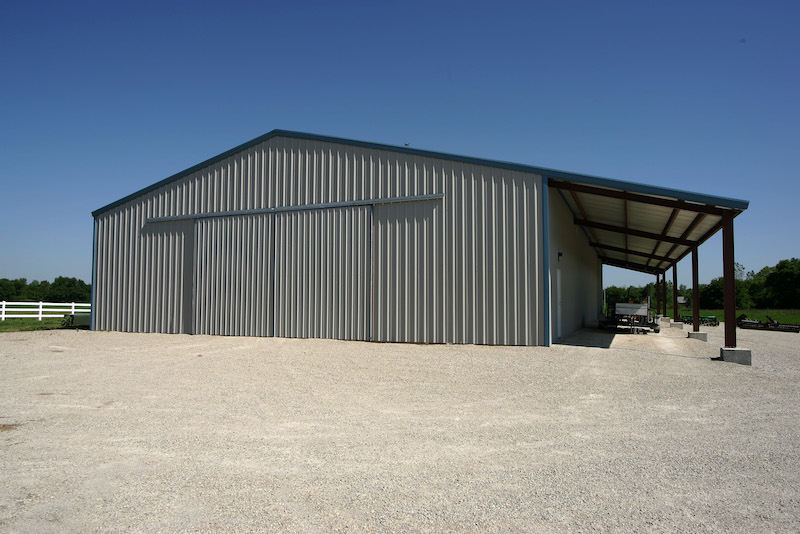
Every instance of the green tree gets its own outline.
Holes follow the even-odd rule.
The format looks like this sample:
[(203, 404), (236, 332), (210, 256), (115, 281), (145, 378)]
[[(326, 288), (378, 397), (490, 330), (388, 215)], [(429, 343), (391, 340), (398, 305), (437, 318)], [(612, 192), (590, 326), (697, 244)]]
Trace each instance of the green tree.
[(0, 281), (0, 301), (17, 301), (23, 299), (23, 291), (27, 284), (27, 280), (25, 278), (21, 278), (13, 280), (2, 278)]
[(747, 275), (747, 279), (749, 283), (749, 287), (748, 288), (752, 302), (754, 308), (770, 308), (770, 297), (767, 290), (766, 283), (767, 276), (775, 269), (772, 267), (765, 267), (757, 273), (750, 271)]
[(723, 278), (719, 277), (711, 280), (710, 284), (700, 284), (699, 289), (700, 307), (706, 309), (719, 309), (724, 307), (724, 297), (723, 288), (724, 290)]
[(626, 301), (627, 297), (627, 289), (616, 286), (610, 286), (605, 289), (605, 294), (606, 302), (610, 307), (617, 303)]
[(800, 308), (800, 259), (796, 258), (781, 260), (767, 276), (764, 283), (769, 303), (771, 308)]
[(86, 283), (79, 279), (67, 277), (56, 277), (53, 282), (35, 280), (29, 283), (23, 278), (12, 280), (4, 278), (0, 279), (0, 301), (38, 301), (61, 302), (89, 302), (91, 297), (91, 285)]
[(38, 281), (34, 280), (24, 287), (22, 293), (23, 300), (28, 301), (43, 301), (48, 300), (47, 297), (50, 286), (49, 281)]
[[(772, 267), (765, 267), (757, 272), (746, 272), (741, 264), (735, 263), (736, 305), (737, 309), (750, 309), (754, 308), (767, 309), (785, 308), (792, 309), (800, 308), (800, 258), (782, 260)], [(610, 306), (617, 302), (642, 302), (649, 296), (654, 306), (656, 299), (655, 286), (651, 283), (645, 286), (623, 288), (612, 286), (607, 289), (607, 301)], [(706, 309), (719, 309), (724, 307), (724, 279), (720, 277), (699, 286), (700, 306)], [(691, 289), (682, 284), (677, 290), (677, 294), (691, 299), (692, 293)], [(671, 307), (673, 290), (672, 283), (668, 280), (666, 290), (667, 307)]]
[(91, 286), (76, 278), (56, 277), (54, 281), (50, 286), (46, 294), (46, 300), (53, 302), (89, 302), (91, 295)]
[[(709, 284), (700, 284), (699, 288), (700, 300), (700, 307), (707, 309), (719, 309), (724, 308), (724, 277), (714, 278)], [(735, 280), (736, 288), (736, 309), (749, 309), (753, 307), (748, 288), (748, 282), (745, 280)]]
[(682, 305), (679, 304), (679, 307), (684, 306), (684, 307), (691, 304), (692, 291), (684, 284), (680, 284), (678, 290), (678, 296), (686, 299), (686, 304)]
[(738, 263), (735, 263), (735, 274), (736, 296), (736, 305), (737, 309), (749, 309), (753, 307), (753, 304), (750, 292), (751, 281), (746, 277), (744, 266)]

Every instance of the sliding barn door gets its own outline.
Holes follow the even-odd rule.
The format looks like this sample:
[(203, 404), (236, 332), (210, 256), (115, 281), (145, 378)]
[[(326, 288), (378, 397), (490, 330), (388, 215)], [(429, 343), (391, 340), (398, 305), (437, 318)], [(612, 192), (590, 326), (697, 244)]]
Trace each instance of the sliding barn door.
[(255, 336), (271, 336), (273, 305), (273, 216), (266, 214), (254, 215), (200, 219), (196, 221), (194, 333), (203, 334)]
[(437, 211), (442, 209), (440, 201), (375, 205), (374, 210), (374, 226), (375, 230), (373, 254), (374, 281), (372, 339), (378, 341), (432, 343), (444, 341), (441, 273), (443, 262), (442, 244), (437, 242), (435, 230), (435, 218)]
[(369, 340), (371, 218), (369, 206), (279, 213), (275, 215), (275, 276), (274, 280), (275, 304), (274, 335), (284, 337), (344, 339), (349, 340)]

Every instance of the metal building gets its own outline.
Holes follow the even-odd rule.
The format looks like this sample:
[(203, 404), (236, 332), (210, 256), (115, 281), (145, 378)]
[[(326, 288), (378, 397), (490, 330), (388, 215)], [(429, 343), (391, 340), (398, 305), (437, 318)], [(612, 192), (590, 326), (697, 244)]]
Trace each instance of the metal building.
[[(601, 267), (604, 262), (660, 274), (677, 258), (719, 229), (713, 215), (695, 223), (690, 210), (697, 205), (738, 214), (748, 203), (527, 166), (294, 132), (276, 130), (94, 211), (93, 328), (98, 330), (260, 336), (305, 337), (403, 342), (541, 345), (599, 320), (602, 294)], [(679, 205), (634, 214), (628, 207), (643, 199), (674, 199)], [(642, 234), (619, 240), (610, 223), (617, 221)], [(675, 233), (685, 234), (673, 250), (663, 250)], [(603, 195), (603, 191), (641, 196), (623, 200)], [(617, 201), (625, 204), (625, 221), (619, 220)], [(660, 234), (644, 235), (655, 224)]]

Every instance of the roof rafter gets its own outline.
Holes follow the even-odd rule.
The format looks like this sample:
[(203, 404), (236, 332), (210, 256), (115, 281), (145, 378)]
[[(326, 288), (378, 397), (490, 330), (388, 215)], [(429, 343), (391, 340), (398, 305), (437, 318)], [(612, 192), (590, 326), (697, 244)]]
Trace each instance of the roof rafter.
[[(723, 225), (723, 221), (721, 220), (710, 229), (697, 241), (695, 246), (699, 247), (702, 244), (706, 241), (721, 229)], [(682, 253), (675, 261), (676, 263), (680, 261), (687, 255), (691, 252), (692, 248), (690, 248)]]
[[(682, 234), (680, 238), (684, 239), (698, 226), (707, 215), (702, 213), (699, 213)], [(674, 244), (667, 253), (666, 255), (668, 258), (679, 244)], [(677, 263), (678, 260), (674, 260), (673, 264)], [(689, 246), (694, 246), (693, 244)]]
[[(623, 211), (624, 209), (624, 226), (627, 230), (629, 226), (628, 221), (628, 200), (624, 200)], [(628, 234), (625, 234), (625, 249), (629, 249), (629, 243)], [(627, 256), (626, 259), (627, 261)]]
[(670, 208), (684, 210), (721, 216), (732, 211), (739, 212), (705, 204), (696, 204), (681, 200), (676, 200), (659, 197), (653, 197), (645, 195), (618, 190), (601, 188), (567, 181), (550, 179), (548, 183), (550, 187), (589, 194), (614, 198), (646, 204), (656, 205)]
[(613, 266), (641, 272), (649, 274), (660, 274), (664, 272), (653, 267), (647, 267), (642, 264), (635, 264), (620, 260), (616, 260), (608, 258), (603, 258), (602, 263)]
[[(590, 246), (603, 249), (611, 252), (615, 252), (647, 258), (658, 260), (661, 262), (666, 261), (672, 261), (670, 258), (647, 253), (643, 252), (636, 251), (626, 248), (604, 245), (597, 243), (590, 243)], [(646, 263), (644, 265), (649, 267)]]
[[(570, 194), (577, 207), (580, 212), (583, 219), (587, 219), (587, 215), (585, 209), (582, 204), (576, 192), (574, 191), (570, 191)], [(599, 241), (595, 232), (591, 229), (589, 229), (589, 233), (590, 233), (595, 242)], [(602, 245), (597, 245), (597, 247), (603, 249)]]
[(574, 223), (578, 225), (616, 233), (636, 236), (654, 240), (656, 241), (660, 240), (672, 243), (692, 247), (694, 243), (684, 238), (676, 238), (660, 234), (638, 230), (602, 223), (580, 219), (575, 219)]
[[(667, 234), (675, 220), (680, 210), (678, 208), (674, 208), (662, 232), (663, 236)], [(655, 254), (657, 250), (661, 244), (660, 240), (656, 242), (656, 243), (651, 254)], [(645, 264), (649, 265), (649, 259)]]

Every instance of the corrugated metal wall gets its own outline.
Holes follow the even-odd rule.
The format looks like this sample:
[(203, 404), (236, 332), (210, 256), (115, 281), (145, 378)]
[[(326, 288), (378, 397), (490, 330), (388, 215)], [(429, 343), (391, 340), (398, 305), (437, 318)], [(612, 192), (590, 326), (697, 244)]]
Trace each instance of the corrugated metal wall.
[(196, 235), (194, 261), (194, 309), (192, 313), (194, 328), (193, 333), (256, 336), (271, 336), (272, 330), (274, 294), (272, 284), (274, 247), (273, 232), (274, 223), (271, 215), (256, 215), (203, 219), (194, 222)]
[(190, 331), (183, 318), (191, 309), (192, 299), (191, 281), (192, 221), (181, 221), (141, 225), (141, 215), (135, 211), (122, 210), (99, 221), (98, 238), (97, 273), (103, 273), (96, 280), (95, 311), (98, 328), (103, 329), (137, 332), (164, 332), (185, 333)]
[(369, 323), (371, 279), (370, 270), (370, 240), (371, 220), (369, 207), (355, 207), (282, 213), (276, 214), (275, 242), (279, 244), (276, 248), (274, 285), (275, 299), (274, 335), (284, 337), (308, 337), (359, 340), (370, 339)]
[(535, 345), (544, 343), (543, 324), (544, 307), (541, 297), (543, 291), (541, 229), (538, 219), (541, 212), (541, 179), (526, 174), (469, 166), (448, 176), (447, 186), (444, 247), (447, 252), (444, 280), (447, 285), (447, 323), (448, 341), (462, 343)]
[(443, 282), (443, 252), (435, 231), (440, 222), (440, 215), (443, 210), (440, 200), (405, 204), (393, 204), (379, 205), (374, 208), (375, 232), (373, 255), (374, 281), (373, 339), (383, 341), (431, 342), (445, 342), (444, 330), (443, 298), (445, 286)]
[[(544, 343), (542, 290), (541, 181), (539, 175), (342, 144), (279, 137), (253, 147), (98, 215), (94, 328), (109, 330), (356, 339), (390, 341), (536, 345)], [(412, 202), (203, 218), (203, 214), (435, 194), (443, 194), (443, 198)], [(184, 216), (187, 220), (153, 223), (147, 219)]]

